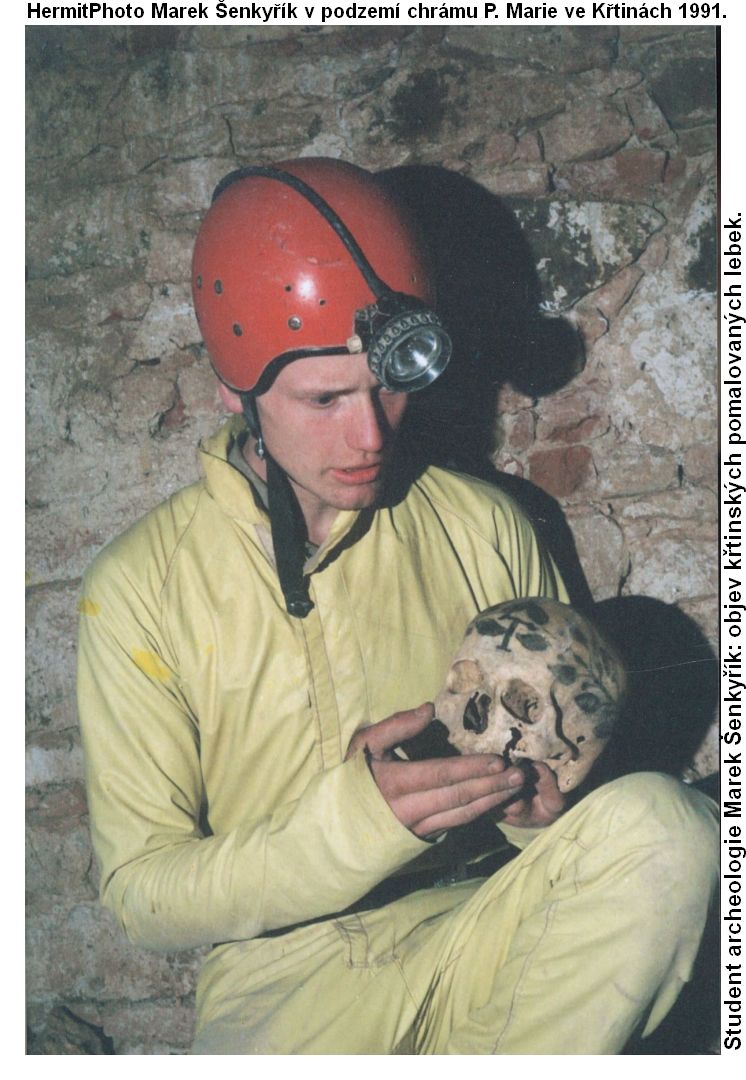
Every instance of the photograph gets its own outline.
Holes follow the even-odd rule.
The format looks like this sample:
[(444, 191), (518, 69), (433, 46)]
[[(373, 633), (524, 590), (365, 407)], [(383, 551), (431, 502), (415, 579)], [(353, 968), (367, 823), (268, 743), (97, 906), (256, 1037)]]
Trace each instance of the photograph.
[(740, 206), (720, 206), (721, 27), (701, 18), (511, 20), (504, 3), (461, 9), (414, 4), (387, 18), (328, 8), (224, 17), (213, 3), (189, 9), (98, 20), (30, 16), (25, 27), (26, 429), (26, 1055), (716, 1055), (721, 1054), (719, 632), (723, 528), (740, 581), (740, 470), (731, 465), (737, 511), (720, 524), (719, 340), (722, 302), (719, 256), (730, 229), (741, 245)]

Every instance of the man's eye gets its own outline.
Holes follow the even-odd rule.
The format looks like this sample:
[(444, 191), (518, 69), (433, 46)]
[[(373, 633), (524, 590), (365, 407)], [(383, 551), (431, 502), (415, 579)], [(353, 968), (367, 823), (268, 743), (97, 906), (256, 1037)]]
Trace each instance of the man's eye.
[(312, 400), (313, 404), (321, 407), (325, 407), (333, 404), (336, 399), (334, 394), (325, 394), (316, 396)]

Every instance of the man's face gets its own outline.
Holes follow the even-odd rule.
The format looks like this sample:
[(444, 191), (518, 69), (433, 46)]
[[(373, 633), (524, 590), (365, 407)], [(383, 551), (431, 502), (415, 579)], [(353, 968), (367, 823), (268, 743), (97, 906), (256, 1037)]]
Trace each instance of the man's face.
[[(256, 399), (265, 447), (289, 477), (304, 514), (311, 541), (322, 542), (338, 510), (360, 509), (374, 505), (382, 485), (383, 469), (393, 450), (394, 439), (406, 408), (406, 394), (385, 390), (370, 371), (365, 354), (353, 356), (329, 356), (301, 358), (282, 369), (269, 390)], [(264, 476), (263, 464), (256, 456), (252, 440), (246, 453), (253, 468)]]

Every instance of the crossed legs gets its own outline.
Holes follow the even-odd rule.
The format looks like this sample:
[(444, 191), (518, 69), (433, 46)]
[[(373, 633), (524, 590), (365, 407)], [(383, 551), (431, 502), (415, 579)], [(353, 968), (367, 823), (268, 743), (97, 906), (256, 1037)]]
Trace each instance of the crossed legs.
[(693, 967), (717, 876), (717, 818), (713, 804), (698, 792), (659, 774), (634, 774), (598, 789), (538, 836), (514, 860), (485, 881), (420, 892), (378, 910), (321, 923), (281, 937), (220, 947), (207, 961), (198, 992), (200, 1018), (194, 1053), (277, 1054), (617, 1054), (634, 1033), (649, 1034), (666, 1015)]

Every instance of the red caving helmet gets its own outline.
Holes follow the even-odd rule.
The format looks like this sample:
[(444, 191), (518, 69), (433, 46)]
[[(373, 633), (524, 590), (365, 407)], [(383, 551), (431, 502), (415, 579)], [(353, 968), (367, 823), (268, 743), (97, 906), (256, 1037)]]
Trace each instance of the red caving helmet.
[(237, 170), (219, 183), (197, 237), (193, 256), (192, 285), (196, 315), (211, 362), (219, 378), (239, 393), (256, 390), (267, 368), (308, 355), (368, 352), (370, 366), (382, 383), (392, 389), (411, 390), (426, 385), (444, 369), (450, 354), (450, 339), (430, 306), (434, 300), (431, 270), (415, 227), (370, 172), (344, 162), (321, 158), (308, 158)]

